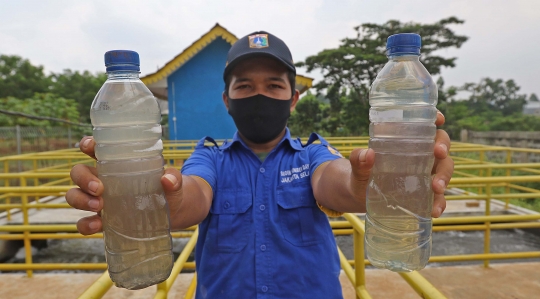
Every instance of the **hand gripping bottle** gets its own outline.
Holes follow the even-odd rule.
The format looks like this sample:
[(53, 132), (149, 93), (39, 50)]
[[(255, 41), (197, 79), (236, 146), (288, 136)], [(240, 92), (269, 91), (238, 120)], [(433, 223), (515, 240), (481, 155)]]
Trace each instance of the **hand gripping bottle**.
[(161, 141), (160, 110), (158, 104), (153, 95), (139, 78), (139, 54), (133, 51), (116, 50), (105, 53), (105, 62), (108, 78), (93, 101), (90, 113), (96, 145), (95, 150), (98, 176), (104, 185), (102, 219), (106, 258), (110, 277), (118, 287), (134, 290), (144, 288), (163, 281), (169, 277), (173, 264), (172, 242), (170, 232), (169, 211), (160, 180), (163, 173), (164, 161), (162, 155), (163, 146)]
[(434, 140), (436, 132), (435, 122), (437, 113), (436, 106), (438, 94), (436, 85), (426, 69), (419, 60), (421, 43), (421, 38), (418, 34), (404, 33), (390, 36), (387, 41), (387, 54), (389, 61), (380, 72), (373, 83), (369, 92), (370, 114), (370, 136), (369, 147), (375, 151), (375, 163), (368, 182), (367, 199), (366, 229), (365, 236), (367, 256), (372, 265), (398, 272), (419, 270), (425, 267), (431, 254), (431, 238), (432, 226), (431, 213), (433, 200), (432, 181), (431, 173), (434, 161)]

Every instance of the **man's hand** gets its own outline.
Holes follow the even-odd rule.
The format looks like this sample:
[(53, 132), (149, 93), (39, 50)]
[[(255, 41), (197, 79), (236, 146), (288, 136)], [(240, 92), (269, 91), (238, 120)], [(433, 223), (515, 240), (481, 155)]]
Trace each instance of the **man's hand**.
[[(433, 175), (432, 188), (434, 192), (434, 201), (431, 216), (437, 218), (441, 216), (446, 207), (446, 201), (444, 195), (445, 190), (451, 178), (454, 171), (454, 162), (449, 155), (450, 145), (451, 143), (448, 134), (443, 130), (438, 129), (436, 134), (435, 141), (435, 146), (434, 150), (435, 160), (432, 172)], [(444, 115), (438, 110), (436, 124), (438, 126), (442, 126), (445, 121)]]
[[(349, 160), (343, 159), (338, 159), (326, 164), (321, 165), (315, 172), (312, 177), (312, 184), (314, 193), (318, 203), (325, 207), (342, 212), (365, 212), (366, 208), (366, 193), (368, 181), (371, 171), (375, 161), (375, 152), (371, 149), (356, 149), (351, 152)], [(434, 201), (431, 216), (436, 218), (441, 216), (446, 207), (446, 201), (444, 196), (444, 192), (449, 182), (454, 170), (454, 163), (449, 155), (450, 143), (450, 139), (447, 133), (442, 130), (437, 130), (434, 151), (435, 160), (432, 172), (433, 177), (432, 186), (434, 193)], [(444, 124), (445, 119), (443, 114), (438, 111), (436, 125), (440, 126)]]
[[(84, 235), (88, 235), (96, 233), (102, 230), (102, 220), (100, 214), (103, 207), (103, 200), (102, 196), (104, 189), (102, 182), (97, 177), (97, 171), (95, 167), (80, 164), (74, 166), (70, 172), (71, 180), (80, 187), (71, 189), (66, 193), (66, 199), (69, 205), (77, 209), (96, 212), (96, 215), (91, 216), (80, 219), (77, 224), (77, 228), (80, 233)], [(184, 204), (182, 188), (187, 189), (198, 194), (203, 191), (198, 189), (199, 185), (194, 178), (188, 177), (183, 178), (179, 171), (173, 168), (167, 168), (162, 176), (161, 181), (171, 214), (171, 226), (174, 228), (183, 228), (200, 222), (199, 217), (182, 217), (180, 212), (184, 206), (189, 206), (189, 204)], [(95, 154), (94, 149), (95, 143), (92, 137), (84, 137), (80, 143), (80, 148), (82, 152), (95, 159)], [(192, 182), (186, 187), (184, 180)], [(197, 215), (197, 211), (193, 209), (191, 214)]]
[[(443, 130), (438, 129), (436, 133), (434, 152), (435, 160), (432, 172), (433, 177), (432, 186), (434, 193), (434, 201), (431, 216), (436, 218), (440, 217), (446, 207), (446, 201), (444, 196), (444, 192), (449, 182), (454, 170), (454, 163), (449, 155), (450, 143), (450, 139), (447, 133)], [(351, 187), (353, 194), (365, 194), (369, 177), (375, 158), (375, 152), (371, 149), (355, 149), (350, 156), (350, 161), (352, 169)], [(445, 121), (444, 115), (438, 111), (435, 125), (439, 126), (443, 125)]]

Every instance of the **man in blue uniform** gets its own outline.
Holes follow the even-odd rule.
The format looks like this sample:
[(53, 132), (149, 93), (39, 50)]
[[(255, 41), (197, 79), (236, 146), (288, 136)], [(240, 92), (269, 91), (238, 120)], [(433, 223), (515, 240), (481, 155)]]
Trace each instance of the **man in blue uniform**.
[[(297, 104), (299, 93), (294, 89), (296, 72), (290, 52), (284, 42), (267, 32), (255, 32), (238, 40), (230, 49), (224, 74), (225, 88), (222, 99), (238, 129), (232, 140), (218, 146), (211, 137), (203, 138), (180, 172), (172, 168), (166, 169), (162, 182), (171, 211), (171, 224), (175, 230), (199, 224), (200, 233), (196, 249), (196, 262), (198, 277), (197, 298), (342, 298), (339, 276), (340, 269), (336, 246), (326, 215), (337, 216), (344, 212), (364, 212), (367, 179), (374, 162), (374, 151), (357, 149), (352, 152), (349, 160), (345, 159), (320, 136), (312, 134), (306, 144), (292, 138), (286, 126), (288, 117)], [(101, 197), (103, 186), (97, 178), (95, 168), (77, 164), (71, 172), (72, 179), (80, 188), (70, 190), (65, 197), (74, 208), (99, 212), (103, 205)], [(444, 190), (453, 172), (453, 162), (448, 155), (450, 140), (445, 132), (439, 131), (436, 138), (433, 187), (435, 198), (432, 216), (439, 217), (445, 207)], [(102, 223), (99, 214), (79, 220), (77, 227), (82, 234), (92, 234), (101, 230)], [(93, 138), (82, 138), (81, 150), (93, 157)], [(442, 114), (438, 118), (437, 124), (445, 123)]]

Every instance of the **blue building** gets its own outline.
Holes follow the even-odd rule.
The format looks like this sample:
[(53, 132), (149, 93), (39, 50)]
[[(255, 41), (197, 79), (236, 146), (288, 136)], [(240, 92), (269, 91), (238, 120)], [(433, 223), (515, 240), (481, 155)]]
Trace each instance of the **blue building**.
[[(224, 87), (222, 76), (228, 50), (238, 38), (217, 23), (213, 28), (154, 73), (147, 75), (141, 79), (154, 94), (157, 98), (168, 101), (169, 139), (174, 140), (197, 140), (205, 136), (211, 136), (217, 139), (231, 139), (236, 129), (233, 120), (228, 114), (221, 97)], [(311, 87), (313, 79), (299, 75), (296, 79), (296, 88), (302, 93)]]

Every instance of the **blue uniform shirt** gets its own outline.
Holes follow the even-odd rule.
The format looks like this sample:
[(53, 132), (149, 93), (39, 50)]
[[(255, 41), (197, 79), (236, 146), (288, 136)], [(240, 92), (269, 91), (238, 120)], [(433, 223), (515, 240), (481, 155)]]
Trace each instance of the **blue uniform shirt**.
[[(326, 299), (343, 298), (339, 279), (340, 267), (336, 244), (327, 217), (319, 208), (314, 197), (311, 184), (311, 175), (322, 163), (339, 158), (339, 154), (320, 136), (313, 133), (305, 146), (299, 139), (292, 139), (287, 128), (286, 135), (263, 162), (249, 149), (236, 133), (232, 141), (219, 146), (209, 137), (203, 138), (182, 168), (182, 174), (197, 176), (205, 180), (213, 190), (213, 201), (208, 215), (199, 226), (199, 235), (195, 255), (198, 278), (196, 298), (322, 298)], [(204, 146), (205, 141), (211, 141), (216, 146)], [(321, 144), (312, 144), (318, 138)]]

